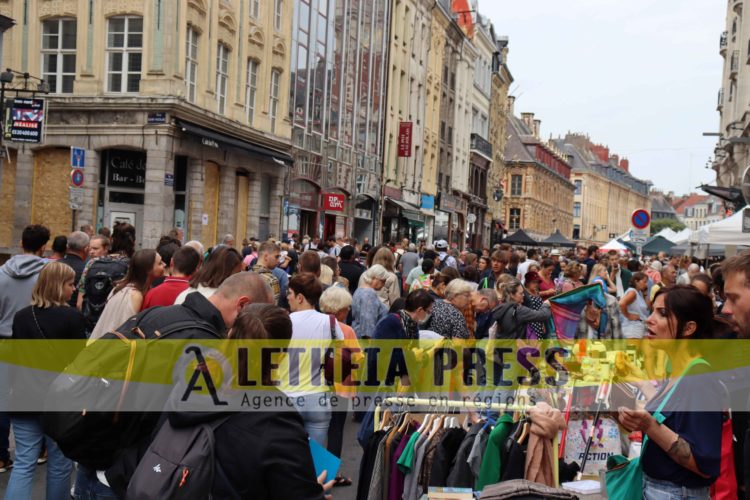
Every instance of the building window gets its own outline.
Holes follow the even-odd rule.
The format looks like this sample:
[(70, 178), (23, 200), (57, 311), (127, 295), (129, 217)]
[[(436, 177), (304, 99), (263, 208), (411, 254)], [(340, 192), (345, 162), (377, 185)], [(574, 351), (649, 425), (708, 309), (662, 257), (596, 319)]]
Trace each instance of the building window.
[(575, 202), (573, 206), (573, 218), (577, 218), (581, 217), (581, 203), (579, 202)]
[(521, 208), (510, 208), (509, 225), (509, 230), (517, 230), (521, 228)]
[(187, 30), (186, 45), (186, 62), (185, 75), (187, 95), (187, 100), (193, 104), (196, 100), (197, 69), (198, 63), (198, 34), (190, 25)]
[(271, 131), (274, 133), (276, 122), (279, 100), (280, 74), (280, 70), (274, 69), (271, 73), (270, 104), (269, 102), (269, 114), (271, 126)]
[(576, 180), (574, 181), (575, 191), (575, 195), (581, 195), (582, 193), (582, 181), (580, 180)]
[(283, 4), (283, 0), (275, 0), (274, 11), (274, 29), (277, 31), (281, 31), (282, 27), (282, 18)]
[(43, 22), (42, 39), (42, 77), (49, 84), (51, 93), (72, 93), (75, 76), (76, 58), (76, 19), (55, 19)]
[(521, 175), (511, 175), (511, 196), (521, 196), (522, 192), (523, 176)]
[(250, 0), (250, 16), (253, 18), (258, 19), (259, 17), (259, 1), (261, 0)]
[(257, 91), (257, 79), (258, 67), (259, 65), (257, 61), (250, 59), (249, 58), (247, 66), (245, 97), (245, 101), (246, 115), (248, 124), (252, 125), (254, 117), (256, 93)]
[(139, 85), (141, 74), (142, 44), (143, 21), (141, 17), (123, 16), (110, 18), (108, 22), (107, 53), (107, 92), (134, 93), (139, 92)]
[(573, 234), (572, 236), (573, 240), (577, 240), (580, 239), (580, 226), (576, 225), (574, 225), (573, 228)]
[(216, 88), (217, 110), (218, 114), (224, 114), (226, 102), (228, 82), (228, 68), (229, 50), (227, 46), (219, 42), (217, 50), (217, 71)]
[(454, 144), (453, 143), (453, 130), (452, 126), (449, 126), (448, 128), (447, 143), (450, 145)]

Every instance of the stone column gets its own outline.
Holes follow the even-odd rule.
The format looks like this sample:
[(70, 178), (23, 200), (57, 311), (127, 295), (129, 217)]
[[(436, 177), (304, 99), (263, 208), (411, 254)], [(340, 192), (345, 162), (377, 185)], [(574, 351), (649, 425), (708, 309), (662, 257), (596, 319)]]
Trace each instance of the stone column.
[(22, 233), (24, 228), (31, 223), (31, 214), (33, 191), (33, 175), (34, 171), (33, 156), (31, 149), (25, 145), (17, 149), (16, 164), (15, 189), (15, 197), (13, 219), (12, 246), (16, 245), (20, 242)]
[(86, 149), (85, 152), (84, 177), (84, 202), (81, 210), (76, 211), (76, 225), (75, 229), (77, 230), (83, 225), (90, 224), (96, 228), (98, 202), (103, 200), (98, 200), (98, 190), (100, 181), (99, 176), (101, 159), (97, 151)]
[(145, 199), (143, 219), (142, 242), (142, 248), (155, 248), (158, 243), (160, 236), (169, 231), (173, 225), (174, 211), (174, 194), (173, 187), (165, 185), (165, 174), (174, 174), (174, 166), (171, 154), (171, 138), (166, 140), (162, 137), (158, 145), (153, 138), (147, 140), (147, 154)]
[(274, 235), (278, 239), (282, 238), (282, 218), (281, 214), (284, 190), (284, 180), (283, 176), (277, 176), (275, 177), (271, 177), (271, 194), (269, 210), (269, 232)]
[(202, 241), (202, 216), (204, 201), (204, 176), (203, 165), (200, 159), (188, 158), (187, 201), (187, 210), (188, 214), (186, 239)]
[(220, 173), (220, 187), (218, 217), (218, 240), (221, 241), (226, 234), (232, 234), (241, 241), (242, 236), (234, 235), (236, 228), (235, 214), (236, 196), (236, 168), (233, 166), (221, 166)]
[(249, 195), (250, 199), (248, 205), (248, 226), (247, 231), (249, 237), (258, 237), (259, 227), (260, 198), (261, 196), (261, 181), (260, 174), (253, 172), (249, 173)]

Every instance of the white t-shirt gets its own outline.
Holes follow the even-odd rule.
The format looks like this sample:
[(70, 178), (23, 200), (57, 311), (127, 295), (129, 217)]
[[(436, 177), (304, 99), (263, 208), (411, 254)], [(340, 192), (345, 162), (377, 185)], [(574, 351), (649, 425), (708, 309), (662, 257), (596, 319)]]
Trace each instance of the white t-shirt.
[[(294, 396), (319, 392), (327, 392), (329, 388), (324, 381), (317, 387), (310, 384), (314, 376), (316, 380), (323, 380), (322, 363), (310, 368), (311, 349), (316, 347), (323, 349), (330, 346), (330, 342), (319, 343), (308, 346), (301, 343), (292, 347), (305, 347), (305, 354), (300, 356), (299, 362), (295, 365), (289, 367), (288, 363), (282, 363), (279, 373), (282, 384), (294, 379), (299, 379), (299, 387), (288, 387), (286, 391), (289, 396)], [(329, 315), (312, 310), (292, 312), (290, 316), (293, 328), (292, 341), (308, 340), (331, 341), (331, 325)], [(338, 322), (334, 320), (335, 336), (337, 340), (344, 340), (344, 336)], [(316, 390), (300, 390), (305, 387), (309, 388), (314, 387)], [(287, 368), (290, 368), (291, 374), (287, 374)]]
[(210, 298), (217, 290), (217, 288), (212, 288), (199, 285), (197, 289), (191, 287), (185, 290), (178, 295), (175, 300), (174, 305), (179, 305), (183, 304), (188, 294), (195, 292), (201, 293), (205, 298)]
[(518, 267), (518, 273), (520, 276), (520, 281), (525, 285), (525, 276), (528, 270), (531, 265), (539, 265), (537, 261), (530, 259), (528, 259), (522, 263)]

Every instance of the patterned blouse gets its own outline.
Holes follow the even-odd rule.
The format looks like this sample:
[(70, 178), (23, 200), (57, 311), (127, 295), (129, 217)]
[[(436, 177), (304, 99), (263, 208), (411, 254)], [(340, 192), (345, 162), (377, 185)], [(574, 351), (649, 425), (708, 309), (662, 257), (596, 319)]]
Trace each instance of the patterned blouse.
[(429, 329), (437, 333), (446, 338), (452, 338), (469, 339), (469, 333), (463, 313), (452, 304), (444, 300), (436, 300), (433, 304), (432, 315)]

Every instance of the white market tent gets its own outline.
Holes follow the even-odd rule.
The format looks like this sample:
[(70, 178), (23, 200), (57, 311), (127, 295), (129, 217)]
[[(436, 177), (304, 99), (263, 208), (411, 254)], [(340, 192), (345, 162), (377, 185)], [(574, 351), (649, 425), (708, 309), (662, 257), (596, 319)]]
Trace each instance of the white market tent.
[(675, 234), (675, 239), (673, 240), (672, 241), (678, 244), (682, 244), (687, 243), (690, 239), (692, 232), (689, 228), (686, 228), (681, 231)]
[(660, 236), (674, 243), (677, 243), (677, 234), (675, 231), (670, 228), (665, 228), (655, 235), (654, 234), (654, 238)]
[(708, 243), (712, 245), (716, 244), (727, 245), (746, 245), (750, 244), (750, 233), (743, 233), (742, 222), (743, 224), (743, 210), (739, 210), (732, 216), (706, 226), (708, 233)]
[(615, 250), (621, 253), (625, 253), (629, 251), (629, 248), (621, 243), (617, 239), (613, 239), (598, 250), (601, 252), (607, 252), (611, 250)]

